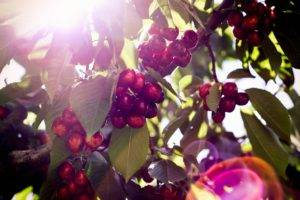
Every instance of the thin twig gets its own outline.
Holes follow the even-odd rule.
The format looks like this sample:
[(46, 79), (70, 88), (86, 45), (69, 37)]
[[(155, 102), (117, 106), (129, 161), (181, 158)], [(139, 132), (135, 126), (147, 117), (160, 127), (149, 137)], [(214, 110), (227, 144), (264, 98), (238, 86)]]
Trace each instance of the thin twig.
[(219, 82), (217, 77), (216, 70), (216, 63), (215, 65), (216, 61), (215, 56), (211, 46), (208, 42), (206, 45), (208, 49), (209, 54), (211, 58), (212, 64), (212, 71), (213, 79), (216, 81), (214, 82)]

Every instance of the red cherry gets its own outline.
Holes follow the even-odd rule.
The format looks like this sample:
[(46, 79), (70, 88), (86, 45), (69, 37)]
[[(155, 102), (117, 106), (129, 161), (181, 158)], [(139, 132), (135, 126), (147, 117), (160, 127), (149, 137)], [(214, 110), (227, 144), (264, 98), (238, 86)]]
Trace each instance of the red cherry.
[(0, 120), (2, 120), (6, 118), (9, 114), (9, 110), (5, 107), (0, 105)]
[(192, 30), (189, 30), (185, 31), (183, 38), (181, 40), (183, 44), (186, 48), (190, 49), (194, 48), (197, 44), (199, 39), (198, 36), (197, 32), (196, 32)]
[(157, 103), (162, 103), (163, 102), (165, 97), (164, 92), (162, 92), (159, 99), (157, 99), (159, 100), (155, 102)]
[(184, 54), (179, 56), (174, 56), (173, 59), (173, 63), (178, 66), (182, 67), (186, 67), (190, 61), (191, 59), (191, 54), (187, 49)]
[(61, 180), (64, 180), (68, 181), (72, 180), (75, 174), (75, 170), (73, 166), (70, 162), (66, 161), (62, 163), (58, 168), (58, 175)]
[(152, 35), (156, 34), (160, 34), (161, 28), (158, 24), (154, 23), (153, 23), (150, 28), (148, 32), (148, 33)]
[(242, 24), (242, 28), (246, 30), (255, 30), (253, 29), (257, 28), (259, 21), (258, 17), (256, 16), (258, 15), (250, 15), (246, 16), (243, 20)]
[(133, 128), (139, 128), (143, 127), (146, 121), (144, 116), (135, 114), (130, 114), (127, 118), (128, 125), (132, 127)]
[(50, 138), (48, 134), (45, 132), (40, 132), (37, 134), (38, 138), (38, 139), (42, 145), (45, 144), (49, 143), (50, 142)]
[(176, 40), (172, 42), (168, 45), (167, 50), (170, 55), (177, 56), (185, 55), (185, 54), (187, 50), (186, 48), (181, 41), (177, 40)]
[(52, 126), (52, 130), (57, 136), (62, 137), (66, 135), (69, 130), (69, 129), (67, 125), (62, 118), (56, 118), (53, 123)]
[(103, 68), (106, 69), (110, 65), (113, 55), (112, 49), (104, 45), (99, 49), (99, 51), (95, 59), (96, 67), (97, 65), (96, 70), (99, 69)]
[(143, 99), (136, 99), (133, 107), (133, 113), (139, 114), (141, 115), (145, 115), (145, 114), (147, 110), (148, 105), (147, 104)]
[(225, 96), (230, 97), (235, 97), (237, 95), (238, 91), (237, 85), (233, 82), (228, 82), (224, 84), (222, 90), (222, 92)]
[(140, 46), (139, 44), (138, 51), (138, 57), (144, 59), (150, 59), (152, 57), (153, 53), (148, 42), (146, 42), (142, 43)]
[(246, 2), (242, 4), (242, 8), (245, 12), (250, 13), (252, 13), (256, 11), (257, 9), (257, 0), (249, 0), (251, 1), (247, 0), (249, 1), (244, 1)]
[(236, 38), (240, 40), (242, 40), (246, 38), (246, 33), (244, 29), (240, 27), (236, 26), (233, 30), (233, 33)]
[(240, 25), (243, 19), (243, 14), (239, 11), (234, 11), (230, 13), (228, 17), (227, 22), (229, 25), (230, 26), (236, 26)]
[(74, 179), (74, 181), (77, 185), (81, 187), (86, 187), (84, 186), (88, 185), (89, 181), (84, 171), (85, 170), (79, 170), (76, 175)]
[(135, 74), (134, 70), (126, 69), (127, 70), (123, 70), (120, 74), (119, 78), (118, 83), (119, 86), (130, 87), (134, 84), (135, 80)]
[(176, 40), (177, 37), (179, 33), (179, 29), (176, 27), (174, 28), (163, 28), (160, 32), (162, 36), (166, 39), (170, 41), (172, 41)]
[(152, 118), (157, 116), (158, 111), (157, 107), (155, 103), (150, 103), (147, 108), (147, 110), (145, 116), (147, 118)]
[(82, 194), (79, 196), (78, 197), (76, 200), (90, 200), (94, 199), (92, 198), (87, 194)]
[(152, 51), (152, 52), (157, 53), (164, 51), (164, 50), (166, 47), (166, 41), (162, 36), (158, 35), (153, 35), (148, 42), (149, 46)]
[(168, 51), (165, 51), (159, 55), (159, 62), (161, 63), (158, 63), (162, 66), (167, 66), (171, 64), (172, 60), (172, 55), (170, 55)]
[(134, 99), (133, 101), (133, 96), (130, 95), (126, 93), (125, 93), (121, 94), (121, 95), (117, 97), (117, 107), (121, 110), (125, 112), (126, 112), (130, 111), (133, 105)]
[(237, 94), (235, 100), (237, 105), (246, 105), (249, 101), (249, 97), (247, 93), (238, 93), (238, 96)]
[(211, 89), (211, 84), (210, 83), (206, 83), (202, 85), (199, 87), (199, 96), (202, 98), (206, 98), (206, 97), (209, 93), (210, 87)]
[(72, 181), (67, 184), (68, 188), (68, 190), (71, 191), (69, 192), (73, 194), (78, 192), (78, 188), (76, 184), (74, 184), (76, 183)]
[(136, 92), (141, 92), (145, 85), (145, 77), (144, 75), (140, 73), (136, 73), (136, 77), (135, 82), (132, 87), (132, 89)]
[(120, 86), (117, 86), (116, 91), (116, 96), (119, 97), (128, 91), (128, 89), (124, 87)]
[(260, 33), (256, 31), (251, 31), (253, 32), (249, 33), (247, 40), (249, 44), (254, 46), (258, 46), (262, 44), (262, 37)]
[(220, 101), (219, 106), (220, 110), (221, 110), (225, 112), (232, 112), (234, 109), (236, 104), (235, 99), (228, 97), (222, 97)]
[(59, 200), (64, 200), (69, 199), (71, 195), (69, 189), (68, 191), (68, 187), (66, 186), (62, 186), (64, 187), (60, 187), (57, 193), (57, 196)]
[(71, 108), (67, 108), (63, 111), (62, 116), (62, 118), (64, 121), (65, 122), (69, 125), (71, 125), (77, 123), (78, 121), (75, 115), (75, 114)]
[(225, 112), (217, 110), (219, 111), (215, 112), (212, 112), (212, 118), (215, 123), (220, 123), (224, 120), (225, 116)]
[(93, 149), (97, 149), (100, 145), (101, 146), (102, 143), (104, 138), (103, 137), (101, 133), (99, 132), (94, 133), (91, 137), (86, 137), (86, 144), (89, 148)]
[(268, 10), (268, 9), (263, 3), (259, 2), (257, 5), (257, 9), (256, 14), (259, 16), (264, 16)]
[(125, 127), (127, 123), (126, 118), (119, 113), (114, 113), (111, 117), (111, 122), (113, 126), (117, 128), (121, 128)]
[(81, 134), (78, 132), (72, 132), (70, 136), (69, 137), (66, 142), (68, 147), (72, 153), (78, 153), (81, 149), (83, 145), (83, 141), (84, 142), (82, 134)]
[(144, 89), (144, 94), (145, 100), (149, 101), (150, 102), (158, 102), (161, 98), (162, 88), (156, 83), (147, 83)]

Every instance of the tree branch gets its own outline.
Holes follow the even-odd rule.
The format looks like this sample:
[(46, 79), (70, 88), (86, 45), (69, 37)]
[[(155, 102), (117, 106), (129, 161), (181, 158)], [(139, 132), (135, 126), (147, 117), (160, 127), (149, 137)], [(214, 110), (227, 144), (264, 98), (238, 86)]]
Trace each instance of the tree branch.
[(209, 54), (211, 58), (212, 64), (212, 70), (213, 80), (214, 78), (215, 82), (219, 82), (218, 78), (217, 77), (216, 70), (216, 66), (215, 62), (216, 62), (215, 56), (211, 46), (208, 42), (206, 45), (208, 49)]

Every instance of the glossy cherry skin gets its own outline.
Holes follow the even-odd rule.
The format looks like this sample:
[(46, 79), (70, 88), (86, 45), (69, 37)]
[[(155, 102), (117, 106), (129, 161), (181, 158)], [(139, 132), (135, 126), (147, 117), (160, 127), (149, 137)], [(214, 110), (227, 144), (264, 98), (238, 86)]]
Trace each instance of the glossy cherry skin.
[(146, 121), (144, 116), (135, 114), (129, 114), (129, 116), (127, 116), (127, 121), (129, 126), (133, 128), (139, 128), (143, 127)]
[(147, 83), (145, 87), (143, 93), (144, 91), (144, 98), (146, 101), (153, 102), (158, 102), (161, 98), (162, 89), (159, 84), (155, 83)]
[(200, 86), (198, 92), (199, 92), (199, 96), (202, 98), (206, 98), (209, 93), (210, 87), (211, 89), (211, 84), (210, 83), (206, 83)]
[(241, 12), (237, 11), (234, 11), (230, 13), (227, 20), (228, 25), (232, 26), (236, 26), (240, 25), (243, 19), (243, 14)]
[(213, 112), (212, 114), (212, 118), (215, 123), (220, 123), (224, 120), (225, 116), (225, 112), (221, 111), (218, 110), (217, 112)]
[(249, 95), (247, 93), (241, 92), (240, 94), (239, 92), (235, 99), (237, 105), (242, 105), (240, 106), (245, 105), (249, 102)]
[(162, 36), (158, 35), (153, 35), (148, 42), (149, 46), (153, 53), (158, 53), (164, 51), (166, 47), (166, 41)]
[(84, 171), (85, 170), (79, 170), (76, 174), (74, 178), (74, 181), (78, 186), (83, 187), (87, 186), (89, 182), (89, 181)]
[(194, 48), (197, 44), (199, 39), (198, 36), (197, 32), (196, 32), (192, 30), (189, 30), (185, 31), (183, 38), (181, 40), (183, 44), (186, 48), (190, 49)]
[(91, 137), (86, 137), (86, 144), (89, 148), (94, 149), (96, 149), (101, 146), (102, 143), (104, 139), (102, 134), (99, 132), (94, 133)]
[(119, 113), (114, 113), (111, 117), (111, 122), (114, 127), (118, 128), (122, 128), (126, 126), (127, 122), (125, 117)]
[(131, 87), (134, 84), (135, 80), (135, 74), (134, 70), (127, 69), (125, 70), (124, 70), (120, 73), (118, 83), (119, 86), (127, 87)]
[(77, 123), (78, 121), (75, 115), (75, 114), (71, 108), (68, 108), (64, 110), (62, 114), (62, 117), (63, 121), (70, 125)]
[(243, 20), (242, 24), (242, 28), (246, 30), (254, 30), (256, 27), (257, 29), (257, 27), (259, 23), (259, 17), (258, 19), (257, 15), (248, 15), (250, 16), (246, 16)]
[(132, 88), (133, 91), (138, 93), (142, 91), (145, 85), (145, 77), (144, 75), (140, 73), (136, 73), (136, 78), (134, 83), (131, 88)]
[(262, 37), (260, 33), (256, 31), (251, 31), (253, 32), (249, 33), (247, 40), (249, 44), (254, 46), (258, 46), (262, 44)]
[(58, 175), (61, 180), (64, 180), (69, 181), (73, 179), (75, 174), (75, 170), (73, 166), (70, 162), (66, 161), (62, 163), (58, 168)]
[(228, 82), (224, 84), (222, 89), (222, 93), (226, 96), (231, 97), (235, 97), (237, 95), (238, 91), (237, 85), (233, 82)]
[(124, 93), (119, 96), (118, 97), (116, 103), (117, 103), (117, 107), (122, 111), (126, 112), (130, 111), (133, 105), (134, 101), (134, 97), (126, 93)]
[(236, 38), (240, 40), (246, 39), (247, 35), (244, 29), (238, 26), (237, 26), (233, 29), (233, 33)]
[(67, 186), (62, 186), (64, 187), (60, 187), (57, 192), (57, 199), (60, 200), (66, 200), (70, 198), (71, 196), (70, 192)]
[(147, 101), (146, 103), (143, 99), (136, 99), (133, 107), (132, 112), (137, 114), (144, 115), (145, 115), (148, 107)]
[(69, 128), (62, 118), (56, 118), (53, 123), (52, 126), (52, 130), (57, 136), (61, 137), (65, 136), (68, 133), (69, 129)]
[(77, 152), (81, 151), (82, 147), (84, 143), (84, 139), (82, 134), (78, 132), (72, 132), (68, 138), (66, 142), (67, 145), (69, 149), (72, 153), (79, 153)]
[(219, 106), (220, 110), (224, 111), (225, 112), (232, 112), (234, 110), (236, 103), (234, 98), (228, 97), (222, 97), (220, 101)]
[(157, 107), (155, 103), (150, 103), (147, 108), (147, 110), (145, 116), (147, 118), (152, 118), (157, 116), (158, 111)]

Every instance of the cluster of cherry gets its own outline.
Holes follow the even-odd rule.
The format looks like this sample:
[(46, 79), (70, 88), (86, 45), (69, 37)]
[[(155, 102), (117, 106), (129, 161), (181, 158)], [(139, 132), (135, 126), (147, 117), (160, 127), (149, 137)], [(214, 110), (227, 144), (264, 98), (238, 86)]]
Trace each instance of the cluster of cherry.
[(184, 34), (181, 39), (177, 39), (179, 32), (178, 28), (174, 28), (162, 27), (155, 23), (150, 27), (149, 33), (150, 37), (148, 41), (143, 42), (138, 48), (138, 55), (142, 62), (142, 66), (145, 68), (151, 68), (158, 72), (163, 76), (170, 74), (177, 66), (183, 67), (187, 66), (191, 59), (191, 51), (197, 46), (198, 42), (198, 35), (195, 31), (191, 30), (187, 30)]
[(71, 108), (67, 108), (63, 111), (62, 116), (56, 118), (53, 123), (52, 126), (52, 131), (59, 137), (64, 139), (69, 150), (74, 154), (79, 152), (85, 147), (90, 148), (88, 149), (94, 150), (101, 146), (101, 145), (103, 141), (103, 137), (101, 133), (99, 132), (94, 133), (91, 137), (87, 137), (84, 129), (74, 113)]
[(234, 26), (233, 33), (236, 38), (240, 40), (246, 40), (250, 45), (257, 46), (261, 45), (264, 36), (268, 34), (273, 23), (276, 17), (274, 7), (269, 7), (263, 3), (256, 0), (243, 0), (238, 5), (237, 10), (230, 12), (228, 19), (228, 23), (230, 26)]
[[(238, 92), (238, 90), (237, 85), (233, 82), (227, 82), (222, 85), (221, 92), (222, 97), (221, 97), (218, 108), (216, 112), (212, 112), (212, 118), (215, 123), (220, 123), (224, 120), (225, 116), (225, 112), (232, 112), (235, 108), (236, 105), (241, 105), (239, 106), (245, 105), (249, 102), (249, 97), (247, 93), (242, 92)], [(199, 95), (204, 101), (204, 109), (208, 111), (210, 111), (209, 107), (207, 106), (206, 99), (209, 93), (210, 89), (212, 85), (209, 83), (208, 83), (201, 85), (199, 88)]]
[(131, 127), (135, 128), (139, 128), (143, 127), (146, 121), (146, 118), (154, 118), (157, 114), (157, 108), (156, 103), (161, 103), (164, 99), (164, 94), (159, 84), (152, 82), (147, 81), (144, 75), (133, 70), (126, 69), (120, 73), (115, 93), (115, 98), (111, 109), (109, 114), (109, 118), (113, 126), (117, 128), (122, 128), (128, 124)]
[(74, 167), (71, 162), (65, 161), (58, 167), (57, 172), (59, 180), (59, 185), (57, 191), (57, 199), (62, 200), (74, 200), (72, 199), (81, 200), (95, 200), (96, 198), (95, 193), (83, 169), (77, 170)]

